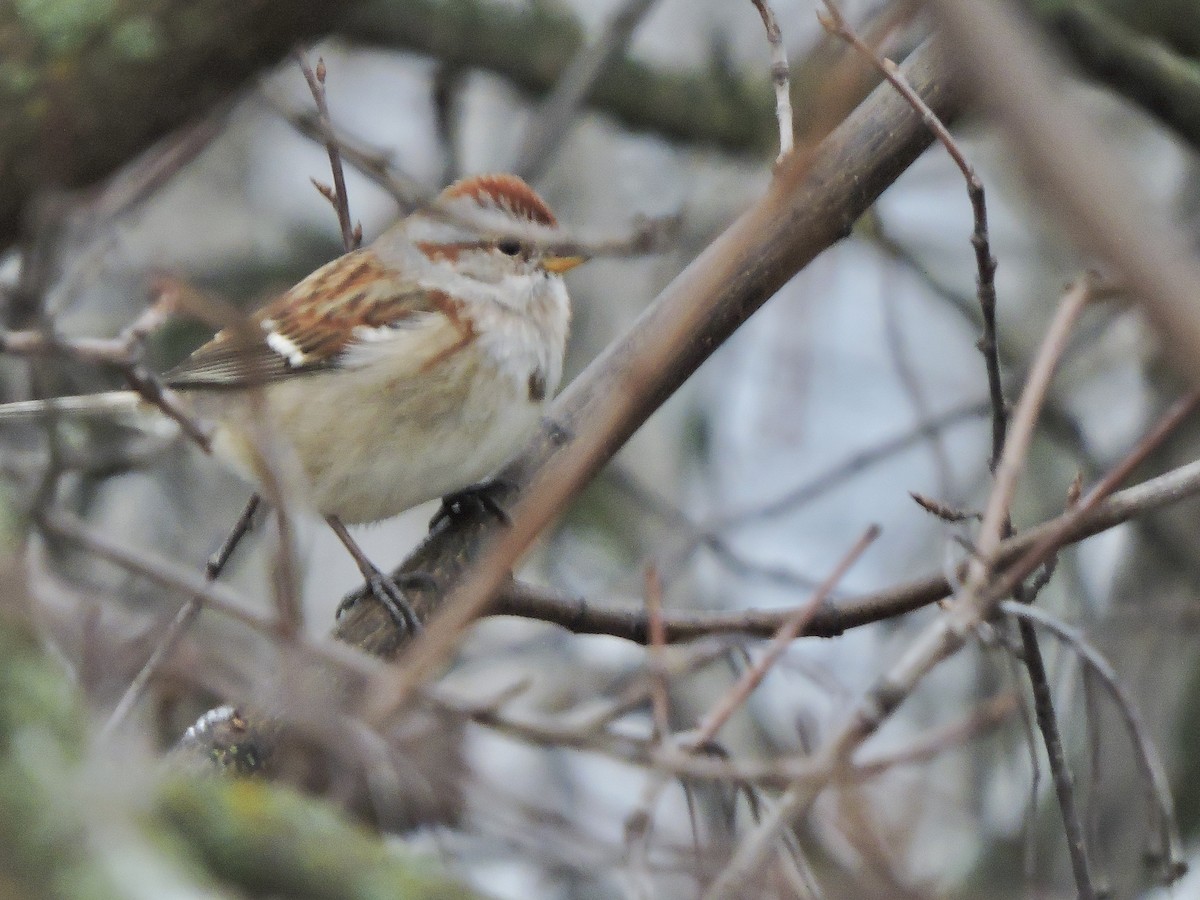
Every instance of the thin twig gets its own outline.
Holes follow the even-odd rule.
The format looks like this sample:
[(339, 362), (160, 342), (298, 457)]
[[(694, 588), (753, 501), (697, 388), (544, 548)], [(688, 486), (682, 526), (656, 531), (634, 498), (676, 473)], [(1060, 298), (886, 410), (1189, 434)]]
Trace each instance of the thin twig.
[(894, 767), (920, 764), (928, 761), (955, 745), (964, 743), (972, 738), (997, 727), (1011, 718), (1020, 709), (1020, 699), (1015, 692), (1006, 692), (981, 702), (977, 708), (961, 719), (923, 734), (912, 744), (860, 762), (853, 767), (851, 777), (858, 779), (873, 778)]
[(392, 196), (404, 214), (418, 212), (459, 226), (476, 233), (482, 243), (513, 237), (530, 246), (563, 256), (581, 256), (586, 258), (638, 256), (659, 253), (673, 241), (683, 223), (680, 215), (668, 215), (636, 218), (624, 234), (612, 235), (577, 234), (564, 228), (550, 229), (535, 226), (521, 227), (512, 223), (499, 223), (493, 219), (484, 220), (446, 208), (436, 203), (436, 198), (412, 177), (397, 171), (389, 153), (373, 148), (328, 127), (312, 115), (294, 110), (282, 99), (268, 94), (264, 98), (297, 131), (315, 140), (336, 143), (346, 161)]
[[(903, 315), (899, 295), (893, 291), (895, 269), (902, 264), (894, 262), (880, 266), (880, 297), (883, 314), (884, 338), (889, 358), (900, 386), (907, 398), (917, 422), (925, 422), (931, 418), (931, 408), (925, 384), (915, 365), (915, 355), (908, 343), (904, 324), (910, 318)], [(954, 472), (945, 437), (939, 432), (931, 436), (926, 447), (933, 468), (937, 493), (948, 498), (953, 492)]]
[(1163, 858), (1163, 876), (1167, 884), (1173, 883), (1187, 871), (1174, 812), (1170, 783), (1149, 732), (1134, 702), (1111, 665), (1080, 631), (1065, 624), (1044, 610), (1011, 601), (1002, 601), (1000, 608), (1006, 615), (1026, 621), (1048, 630), (1073, 651), (1098, 678), (1115, 703), (1128, 732), (1145, 779), (1160, 830)]
[(232, 555), (241, 541), (253, 526), (253, 519), (261, 503), (261, 497), (257, 494), (252, 494), (230, 533), (215, 553), (211, 556), (206, 564), (205, 574), (208, 580), (213, 581), (219, 578)]
[(996, 261), (990, 250), (986, 203), (983, 183), (944, 124), (908, 82), (899, 68), (891, 59), (881, 56), (858, 36), (832, 0), (824, 0), (828, 15), (817, 13), (822, 26), (851, 45), (871, 63), (913, 107), (946, 150), (964, 177), (973, 213), (974, 225), (971, 241), (975, 253), (977, 273), (977, 295), (983, 322), (983, 334), (977, 346), (985, 358), (990, 397), (992, 401), (992, 452), (989, 465), (994, 469), (998, 462), (1005, 442), (1007, 411), (1001, 376), (996, 326), (996, 298), (995, 281)]
[[(1026, 879), (1032, 881), (1036, 870), (1037, 844), (1035, 830), (1036, 818), (1041, 792), (1042, 769), (1038, 752), (1038, 744), (1034, 721), (1027, 704), (1022, 699), (1019, 703), (1019, 715), (1022, 743), (1027, 752), (1030, 765), (1030, 775), (1022, 823), (1022, 855), (1023, 873)], [(1017, 659), (1015, 653), (1005, 651), (1004, 656), (1014, 685), (1021, 683), (1021, 661)]]
[(805, 604), (799, 607), (786, 618), (759, 659), (723, 696), (705, 716), (694, 736), (689, 737), (689, 746), (701, 747), (709, 743), (733, 714), (746, 700), (795, 639), (803, 633), (808, 623), (849, 569), (880, 534), (878, 525), (871, 525), (838, 563)]
[(293, 640), (302, 632), (304, 625), (303, 608), (300, 595), (300, 581), (297, 560), (295, 531), (292, 517), (287, 504), (278, 503), (279, 491), (273, 491), (273, 501), (278, 539), (278, 545), (274, 553), (273, 578), (273, 592), (277, 613), (277, 620), (281, 635)]
[(663, 655), (666, 644), (665, 629), (663, 625), (663, 591), (661, 578), (654, 565), (646, 568), (644, 580), (645, 607), (650, 631), (649, 662), (651, 681), (650, 692), (654, 739), (659, 742), (666, 740), (670, 733), (669, 704), (669, 681)]
[(983, 516), (978, 512), (956, 508), (915, 491), (909, 491), (909, 496), (924, 510), (942, 521), (953, 524), (974, 520), (980, 520)]
[[(339, 142), (330, 138), (325, 141), (333, 179), (333, 186), (331, 190), (313, 179), (314, 186), (332, 203), (337, 216), (346, 253), (356, 249), (361, 243), (362, 236), (361, 225), (352, 225)], [(325, 86), (326, 68), (323, 58), (319, 57), (315, 72), (308, 64), (302, 51), (296, 49), (293, 54), (305, 78), (316, 105), (318, 119), (326, 133), (332, 133), (331, 120), (327, 103)]]
[(279, 430), (273, 427), (272, 412), (260, 387), (249, 391), (250, 411), (248, 437), (255, 460), (259, 493), (273, 511), (276, 525), (272, 550), (271, 585), (279, 636), (288, 641), (295, 641), (303, 632), (303, 608), (301, 602), (298, 556), (294, 526), (294, 511), (299, 505), (297, 479), (288, 477), (291, 469), (285, 465), (285, 460), (294, 466), (293, 448), (282, 439)]
[[(50, 355), (63, 356), (86, 363), (111, 366), (121, 372), (132, 389), (147, 402), (157, 408), (177, 423), (185, 434), (207, 453), (210, 449), (211, 435), (209, 427), (195, 418), (178, 396), (164, 385), (143, 363), (145, 339), (165, 323), (177, 310), (179, 299), (176, 291), (157, 290), (157, 298), (128, 326), (115, 338), (66, 338), (46, 329), (0, 332), (0, 352), (33, 358)], [(45, 400), (45, 410), (51, 411), (54, 400)]]
[[(196, 593), (181, 606), (158, 640), (151, 654), (127, 687), (100, 731), (99, 739), (102, 743), (114, 734), (143, 696), (151, 681), (171, 655), (204, 607), (206, 595)], [(210, 584), (219, 577), (241, 540), (249, 529), (260, 499), (255, 493), (251, 498), (232, 531), (206, 564), (205, 581)]]
[[(1053, 697), (1043, 656), (1031, 623), (1022, 619), (1018, 621), (1022, 650), (1022, 659), (1031, 683), (1035, 716), (1045, 747), (1063, 824), (1071, 866), (1079, 898), (1089, 900), (1097, 896), (1087, 843), (1087, 837), (1079, 810), (1073, 778), (1067, 760), (1054, 706)], [(1017, 603), (1028, 609), (1028, 604), (1021, 598)]]
[[(1090, 787), (1085, 808), (1085, 826), (1091, 846), (1101, 846), (1101, 807), (1098, 786), (1104, 783), (1103, 768), (1103, 756), (1100, 732), (1100, 700), (1096, 686), (1097, 677), (1091, 667), (1083, 663), (1081, 667), (1089, 779)], [(1112, 894), (1109, 875), (1101, 865), (1096, 873), (1097, 887), (1103, 897)], [(1149, 827), (1155, 827), (1152, 820)]]
[(780, 147), (776, 162), (778, 166), (793, 151), (795, 143), (795, 128), (790, 96), (790, 71), (781, 31), (774, 13), (767, 0), (751, 0), (761, 16), (765, 29), (771, 57), (771, 78), (775, 93), (776, 103), (775, 113), (778, 123)]

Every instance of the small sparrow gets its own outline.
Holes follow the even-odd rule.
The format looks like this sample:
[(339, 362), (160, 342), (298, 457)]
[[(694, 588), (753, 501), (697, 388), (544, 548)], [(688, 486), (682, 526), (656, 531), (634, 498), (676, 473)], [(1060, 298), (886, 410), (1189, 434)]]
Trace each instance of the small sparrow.
[(366, 248), (347, 253), (324, 266), (251, 316), (250, 328), (224, 329), (162, 378), (186, 399), (198, 418), (215, 423), (211, 451), (252, 483), (259, 483), (262, 467), (253, 427), (264, 418), (284, 438), (302, 472), (309, 504), (330, 522), (385, 605), (409, 619), (404, 600), (385, 585), (395, 607), (381, 595), (382, 574), (359, 551), (343, 526), (386, 519), (425, 501), (461, 492), (500, 470), (530, 438), (561, 378), (570, 311), (562, 274), (584, 260), (580, 257), (556, 255), (511, 235), (552, 234), (558, 223), (544, 201), (520, 178), (510, 175), (482, 175), (461, 180), (444, 190), (430, 210), (415, 213), (397, 223)]

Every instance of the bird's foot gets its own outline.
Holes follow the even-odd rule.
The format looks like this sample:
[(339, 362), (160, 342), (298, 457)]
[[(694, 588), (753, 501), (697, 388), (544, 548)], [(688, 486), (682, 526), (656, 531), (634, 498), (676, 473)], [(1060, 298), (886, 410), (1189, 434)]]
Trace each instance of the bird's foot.
[(492, 479), (447, 495), (442, 498), (441, 505), (429, 523), (430, 531), (446, 520), (453, 520), (477, 512), (485, 512), (504, 525), (512, 524), (507, 512), (500, 506), (499, 500), (516, 489), (516, 485), (510, 481), (502, 479)]
[[(397, 626), (414, 635), (420, 632), (423, 627), (404, 589), (429, 589), (436, 586), (434, 579), (425, 573), (404, 573), (394, 578), (388, 576), (373, 566), (370, 571), (362, 571), (371, 595), (383, 606)], [(338, 618), (356, 605), (365, 595), (357, 591), (344, 598), (336, 613)]]

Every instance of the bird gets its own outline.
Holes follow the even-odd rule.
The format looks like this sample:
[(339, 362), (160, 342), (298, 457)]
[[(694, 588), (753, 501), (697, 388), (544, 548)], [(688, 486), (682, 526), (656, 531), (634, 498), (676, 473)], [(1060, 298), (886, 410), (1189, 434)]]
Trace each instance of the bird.
[[(552, 249), (559, 222), (547, 204), (525, 181), (511, 174), (486, 174), (463, 178), (443, 190), (434, 202), (395, 223), (365, 248), (352, 250), (321, 267), (236, 327), (226, 327), (161, 377), (198, 419), (212, 424), (212, 454), (253, 486), (262, 484), (265, 472), (257, 429), (269, 421), (302, 475), (301, 497), (328, 522), (350, 552), (373, 592), (397, 619), (416, 624), (403, 595), (358, 548), (346, 526), (385, 520), (423, 502), (471, 491), (499, 471), (533, 435), (561, 379), (571, 314), (563, 274), (584, 261), (584, 256)], [(116, 392), (100, 405), (109, 409), (138, 404), (134, 392)], [(0, 406), (0, 421), (20, 417), (33, 403)]]

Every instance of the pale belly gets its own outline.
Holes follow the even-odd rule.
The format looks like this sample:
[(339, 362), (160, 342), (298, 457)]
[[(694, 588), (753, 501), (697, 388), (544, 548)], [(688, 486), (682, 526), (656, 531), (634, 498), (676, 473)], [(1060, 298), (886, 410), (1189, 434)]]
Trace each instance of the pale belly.
[[(348, 524), (376, 521), (484, 480), (509, 462), (529, 439), (538, 424), (544, 403), (531, 401), (527, 385), (468, 354), (460, 354), (437, 367), (437, 376), (417, 379), (392, 377), (383, 367), (299, 377), (270, 385), (265, 393), (268, 419), (285, 439), (307, 484), (301, 493), (321, 515), (335, 515)], [(260, 481), (247, 432), (245, 406), (232, 415), (226, 406), (214, 443), (214, 453), (252, 481)]]

